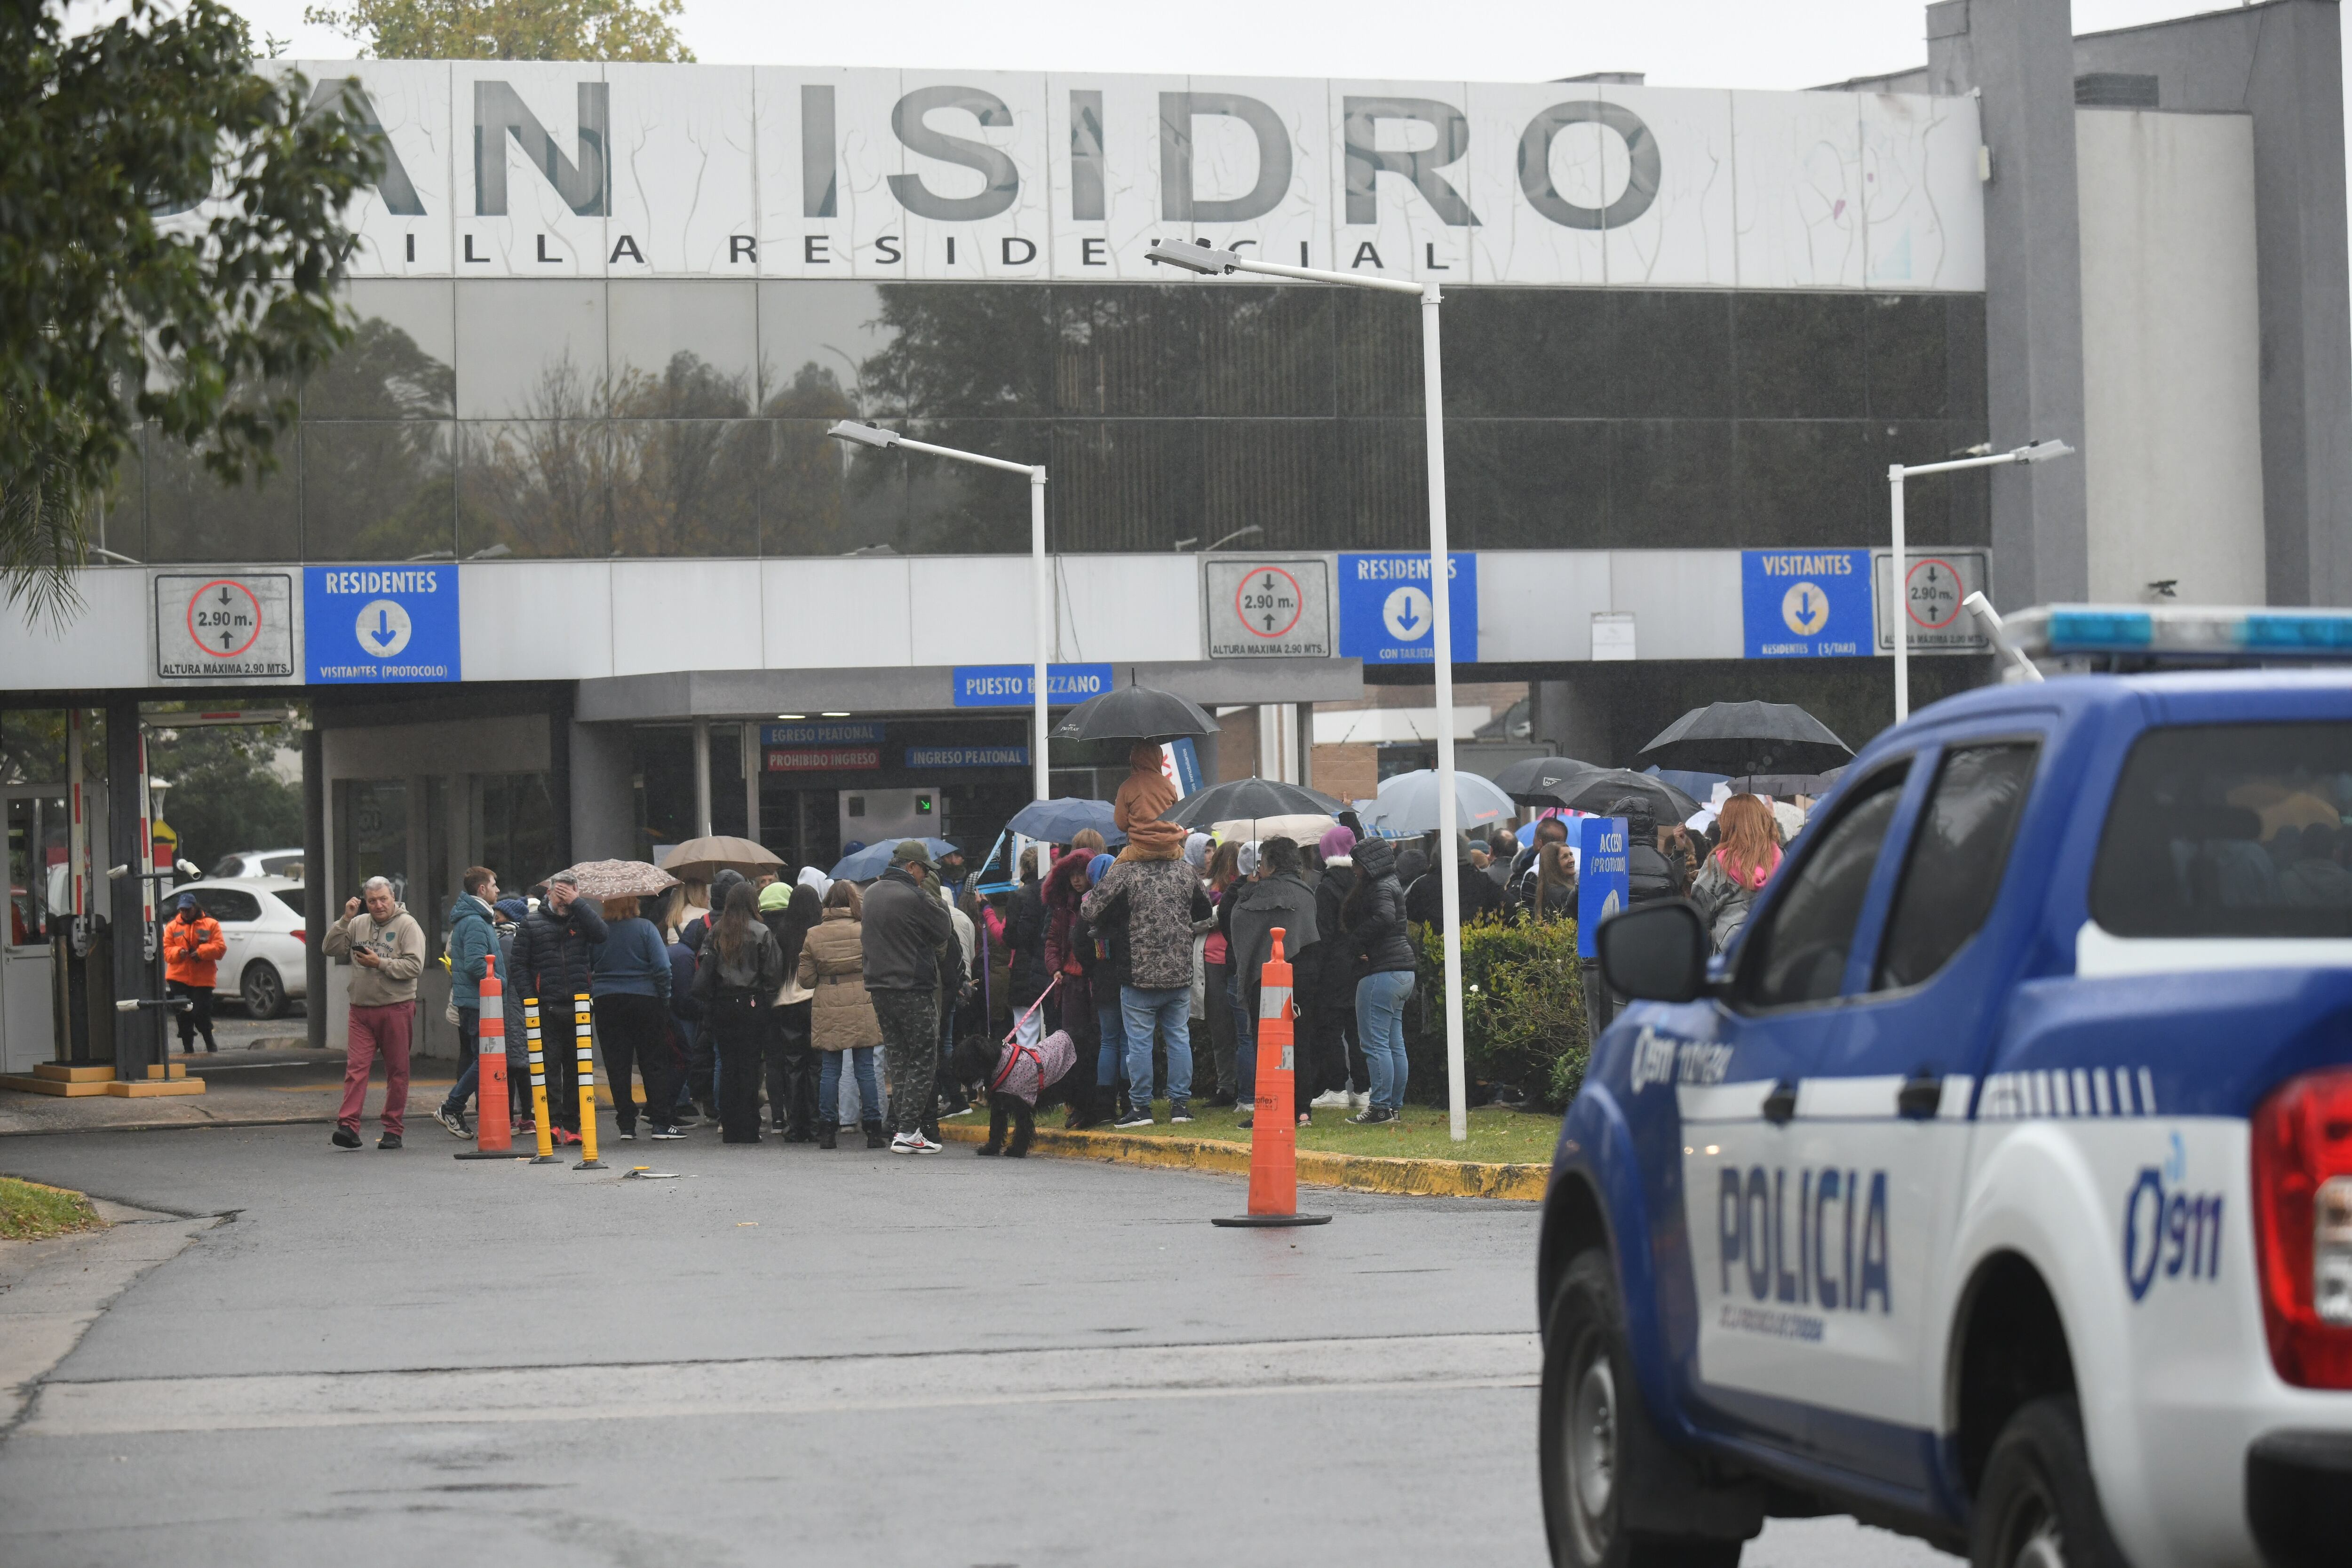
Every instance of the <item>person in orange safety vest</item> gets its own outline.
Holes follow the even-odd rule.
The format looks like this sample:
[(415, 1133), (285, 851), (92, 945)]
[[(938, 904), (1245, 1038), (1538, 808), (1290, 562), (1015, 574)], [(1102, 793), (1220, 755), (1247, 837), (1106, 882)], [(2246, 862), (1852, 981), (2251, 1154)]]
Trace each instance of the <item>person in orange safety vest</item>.
[(189, 998), (189, 1005), (176, 1012), (178, 1033), (184, 1053), (194, 1053), (194, 1037), (201, 1031), (207, 1054), (217, 1050), (212, 1026), (212, 1005), (217, 962), (226, 952), (226, 940), (219, 922), (202, 910), (194, 893), (182, 893), (174, 917), (163, 928), (163, 941), (168, 992), (173, 996)]

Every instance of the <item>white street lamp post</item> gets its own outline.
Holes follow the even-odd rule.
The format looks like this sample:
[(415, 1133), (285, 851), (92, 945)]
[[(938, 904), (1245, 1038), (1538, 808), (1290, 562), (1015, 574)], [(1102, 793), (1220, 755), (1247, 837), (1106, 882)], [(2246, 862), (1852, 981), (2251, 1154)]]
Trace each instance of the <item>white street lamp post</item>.
[(1031, 547), (1033, 575), (1033, 792), (1037, 802), (1049, 798), (1049, 772), (1047, 756), (1049, 664), (1053, 617), (1045, 548), (1045, 488), (1048, 472), (1044, 465), (1028, 465), (912, 439), (892, 431), (851, 421), (836, 421), (827, 432), (833, 438), (880, 448), (898, 447), (1005, 471), (1023, 473), (1029, 477), (1031, 502)]
[(1894, 628), (1895, 715), (1897, 724), (1906, 721), (1909, 713), (1909, 626), (1911, 619), (1907, 596), (1907, 547), (1906, 532), (1906, 481), (1907, 478), (2021, 463), (2032, 463), (2074, 454), (2063, 440), (2036, 441), (2005, 453), (1981, 455), (1922, 465), (1890, 465), (1887, 475), (1890, 486), (1891, 544), (1889, 608)]
[(1436, 707), (1438, 795), (1444, 815), (1440, 861), (1448, 1086), (1451, 1137), (1456, 1142), (1467, 1142), (1464, 1011), (1461, 986), (1460, 889), (1451, 837), (1458, 828), (1453, 714), (1449, 558), (1444, 491), (1444, 461), (1438, 285), (1278, 264), (1207, 247), (1179, 242), (1151, 246), (1147, 258), (1197, 273), (1218, 276), (1237, 272), (1411, 294), (1422, 300), (1433, 647)]

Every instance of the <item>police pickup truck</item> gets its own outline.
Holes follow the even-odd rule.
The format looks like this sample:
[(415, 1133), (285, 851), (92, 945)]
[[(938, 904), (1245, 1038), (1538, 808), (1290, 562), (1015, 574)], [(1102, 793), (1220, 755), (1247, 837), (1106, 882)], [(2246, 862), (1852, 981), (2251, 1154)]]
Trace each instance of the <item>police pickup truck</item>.
[[(1608, 983), (1632, 1002), (1598, 1041), (1557, 1151), (1540, 1236), (1541, 1479), (1552, 1557), (1560, 1564), (1734, 1564), (1766, 1517), (1848, 1513), (1970, 1555), (1978, 1568), (2352, 1564), (2352, 672), (2248, 668), (2075, 677), (1985, 689), (1938, 703), (1869, 744), (1809, 823), (1724, 956), (1686, 903), (1646, 904), (1596, 930)], [(2148, 667), (2174, 645), (2197, 655), (2352, 656), (2352, 617), (2288, 612), (2108, 612), (2033, 611), (2036, 658)]]

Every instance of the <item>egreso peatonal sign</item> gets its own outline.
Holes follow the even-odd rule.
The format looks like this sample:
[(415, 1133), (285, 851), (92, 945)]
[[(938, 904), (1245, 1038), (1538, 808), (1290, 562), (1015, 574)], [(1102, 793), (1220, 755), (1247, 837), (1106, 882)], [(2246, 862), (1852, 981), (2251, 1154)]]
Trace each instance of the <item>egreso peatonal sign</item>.
[(1379, 82), (669, 65), (373, 61), (266, 62), (304, 72), (320, 106), (356, 83), (352, 105), (381, 135), (383, 176), (355, 205), (358, 276), (824, 278), (874, 279), (1168, 279), (1143, 254), (1163, 237), (1194, 237), (1272, 260), (1456, 284), (1949, 290), (1984, 287), (1978, 114), (1971, 100), (1901, 95), (1654, 89), (1591, 83)]

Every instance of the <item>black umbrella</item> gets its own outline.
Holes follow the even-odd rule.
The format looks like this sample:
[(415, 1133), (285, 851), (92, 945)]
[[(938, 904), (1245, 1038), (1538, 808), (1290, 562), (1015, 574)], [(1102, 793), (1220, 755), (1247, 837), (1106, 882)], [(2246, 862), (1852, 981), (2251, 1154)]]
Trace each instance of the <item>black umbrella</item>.
[(1216, 721), (1197, 705), (1173, 693), (1132, 684), (1125, 688), (1116, 688), (1078, 705), (1050, 731), (1050, 739), (1063, 742), (1159, 741), (1182, 736), (1205, 736), (1220, 732)]
[(1507, 765), (1491, 777), (1494, 784), (1515, 799), (1551, 802), (1560, 800), (1560, 790), (1574, 787), (1576, 782), (1603, 770), (1597, 764), (1559, 757), (1528, 759)]
[(1252, 777), (1208, 786), (1183, 799), (1163, 815), (1163, 819), (1189, 827), (1205, 829), (1221, 821), (1269, 818), (1300, 814), (1333, 816), (1344, 808), (1342, 802), (1298, 784)]
[(1663, 767), (1737, 776), (1762, 773), (1817, 773), (1851, 761), (1852, 750), (1810, 713), (1796, 705), (1748, 701), (1714, 703), (1686, 713), (1640, 751), (1642, 760)]
[(1819, 797), (1828, 794), (1844, 771), (1841, 766), (1822, 773), (1756, 774), (1730, 779), (1728, 788), (1735, 794), (1745, 793), (1786, 799), (1798, 795)]
[(1682, 790), (1654, 775), (1612, 769), (1597, 771), (1582, 781), (1561, 788), (1562, 804), (1570, 808), (1593, 814), (1604, 814), (1614, 801), (1631, 795), (1649, 801), (1654, 817), (1661, 825), (1683, 823), (1698, 811), (1698, 803)]

